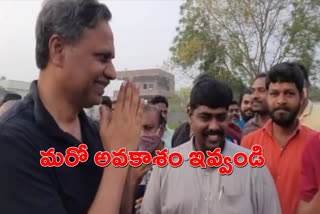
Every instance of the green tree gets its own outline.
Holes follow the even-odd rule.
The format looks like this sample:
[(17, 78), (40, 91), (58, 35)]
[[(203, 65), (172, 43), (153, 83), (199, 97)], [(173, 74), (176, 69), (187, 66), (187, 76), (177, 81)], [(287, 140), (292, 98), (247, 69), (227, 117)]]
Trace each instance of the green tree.
[(238, 88), (242, 81), (247, 82), (253, 79), (258, 73), (266, 71), (273, 65), (285, 60), (298, 60), (305, 64), (311, 71), (312, 76), (319, 67), (319, 58), (316, 51), (319, 46), (320, 36), (320, 16), (318, 15), (320, 11), (320, 0), (270, 0), (266, 1), (258, 0), (186, 0), (182, 5), (180, 9), (181, 18), (177, 30), (177, 35), (174, 40), (171, 49), (172, 55), (172, 62), (176, 65), (180, 66), (184, 69), (191, 68), (197, 69), (201, 72), (207, 72), (219, 79), (223, 79), (231, 84), (235, 92)]
[(191, 88), (189, 87), (185, 88), (181, 88), (177, 91), (175, 93), (169, 100), (170, 105), (169, 106), (169, 111), (174, 112), (174, 111), (179, 112), (186, 112), (186, 108), (188, 104), (191, 90)]
[(169, 98), (169, 111), (168, 124), (169, 128), (174, 129), (178, 127), (179, 125), (187, 120), (187, 115), (186, 113), (190, 95), (191, 90), (190, 86), (185, 88), (181, 88), (177, 91), (175, 93), (172, 97)]
[(320, 88), (316, 87), (311, 87), (309, 94), (309, 99), (316, 102), (320, 102)]

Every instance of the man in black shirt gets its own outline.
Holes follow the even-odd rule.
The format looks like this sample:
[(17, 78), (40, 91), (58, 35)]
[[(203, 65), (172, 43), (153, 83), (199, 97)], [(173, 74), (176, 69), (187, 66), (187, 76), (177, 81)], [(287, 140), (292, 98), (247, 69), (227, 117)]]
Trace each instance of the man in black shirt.
[(22, 98), (22, 96), (18, 94), (9, 92), (10, 93), (5, 94), (5, 95), (1, 101), (0, 102), (0, 107), (5, 103), (9, 101), (21, 100)]
[[(128, 172), (128, 167), (116, 168), (111, 165), (102, 169), (93, 162), (96, 151), (107, 151), (118, 150), (124, 146), (128, 151), (136, 150), (141, 129), (141, 119), (143, 108), (143, 102), (139, 100), (138, 90), (130, 83), (125, 83), (121, 86), (115, 110), (110, 121), (105, 107), (100, 107), (100, 133), (92, 121), (88, 118), (82, 109), (101, 103), (101, 97), (110, 80), (115, 79), (116, 75), (112, 62), (114, 55), (113, 36), (109, 23), (112, 15), (105, 5), (99, 3), (95, 0), (58, 0), (54, 1), (46, 1), (38, 17), (36, 29), (36, 61), (40, 72), (38, 80), (33, 82), (29, 94), (17, 105), (0, 118), (0, 167), (2, 171), (0, 178), (0, 213), (7, 214), (25, 213), (36, 214), (45, 213), (50, 214), (119, 213), (122, 195), (127, 191), (136, 188), (131, 186), (124, 187)], [(51, 147), (65, 155), (67, 148), (78, 147), (81, 143), (86, 144), (89, 160), (74, 167), (68, 167), (64, 164), (60, 167), (41, 167), (40, 162), (41, 156), (39, 151), (46, 151)], [(125, 129), (125, 134), (119, 132)]]

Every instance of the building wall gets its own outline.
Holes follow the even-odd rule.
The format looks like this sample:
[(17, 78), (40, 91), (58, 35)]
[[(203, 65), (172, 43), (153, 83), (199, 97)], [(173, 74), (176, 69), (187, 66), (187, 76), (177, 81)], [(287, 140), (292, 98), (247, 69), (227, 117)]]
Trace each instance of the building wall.
[(12, 80), (0, 80), (0, 86), (6, 90), (6, 91), (13, 92), (20, 94), (21, 96), (25, 96), (29, 91), (30, 85), (32, 83), (28, 82)]
[[(134, 82), (136, 86), (140, 89), (140, 93), (141, 97), (148, 99), (156, 95), (161, 95), (167, 97), (171, 97), (174, 93), (174, 85), (175, 87), (174, 79), (174, 75), (171, 74), (160, 69), (148, 69), (144, 70), (133, 70), (129, 71), (117, 72), (117, 79), (120, 80), (130, 81)], [(113, 99), (116, 99), (118, 92), (116, 91), (113, 96)]]

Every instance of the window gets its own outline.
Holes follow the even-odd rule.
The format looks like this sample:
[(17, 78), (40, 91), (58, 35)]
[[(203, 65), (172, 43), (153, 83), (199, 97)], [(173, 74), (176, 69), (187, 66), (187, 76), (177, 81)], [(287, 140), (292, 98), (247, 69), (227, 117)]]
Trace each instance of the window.
[(152, 90), (153, 88), (153, 84), (149, 84), (149, 89)]
[(147, 89), (147, 84), (143, 84), (143, 89)]

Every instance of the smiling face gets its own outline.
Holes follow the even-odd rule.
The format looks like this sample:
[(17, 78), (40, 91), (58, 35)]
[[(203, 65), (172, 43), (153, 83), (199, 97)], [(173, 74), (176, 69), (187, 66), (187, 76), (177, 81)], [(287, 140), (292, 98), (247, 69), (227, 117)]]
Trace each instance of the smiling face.
[(252, 109), (253, 111), (258, 113), (259, 114), (263, 114), (267, 112), (268, 112), (267, 103), (266, 99), (267, 99), (266, 80), (266, 79), (267, 78), (263, 77), (255, 80), (253, 85), (252, 86)]
[(204, 105), (200, 105), (195, 109), (191, 109), (189, 113), (189, 120), (190, 126), (195, 138), (195, 147), (201, 151), (205, 153), (207, 151), (212, 151), (218, 147), (222, 149), (224, 148), (225, 140), (225, 132), (224, 130), (227, 125), (227, 110), (221, 107), (217, 108), (210, 108)]
[(242, 99), (241, 105), (240, 107), (241, 115), (243, 119), (245, 122), (252, 118), (254, 115), (254, 113), (252, 109), (252, 95), (250, 94), (245, 94)]
[(228, 111), (228, 115), (229, 121), (234, 122), (234, 123), (238, 121), (240, 118), (240, 110), (238, 104), (231, 104), (230, 106), (229, 104)]
[(80, 102), (84, 108), (99, 104), (101, 103), (101, 97), (104, 93), (104, 89), (108, 85), (110, 81), (116, 78), (115, 70), (112, 61), (114, 57), (114, 44), (112, 31), (107, 21), (100, 21), (94, 28), (85, 30), (80, 40), (74, 44), (64, 44), (61, 56), (62, 56), (62, 66), (61, 71), (58, 75), (59, 81), (63, 87), (66, 95), (73, 99), (81, 100)]

